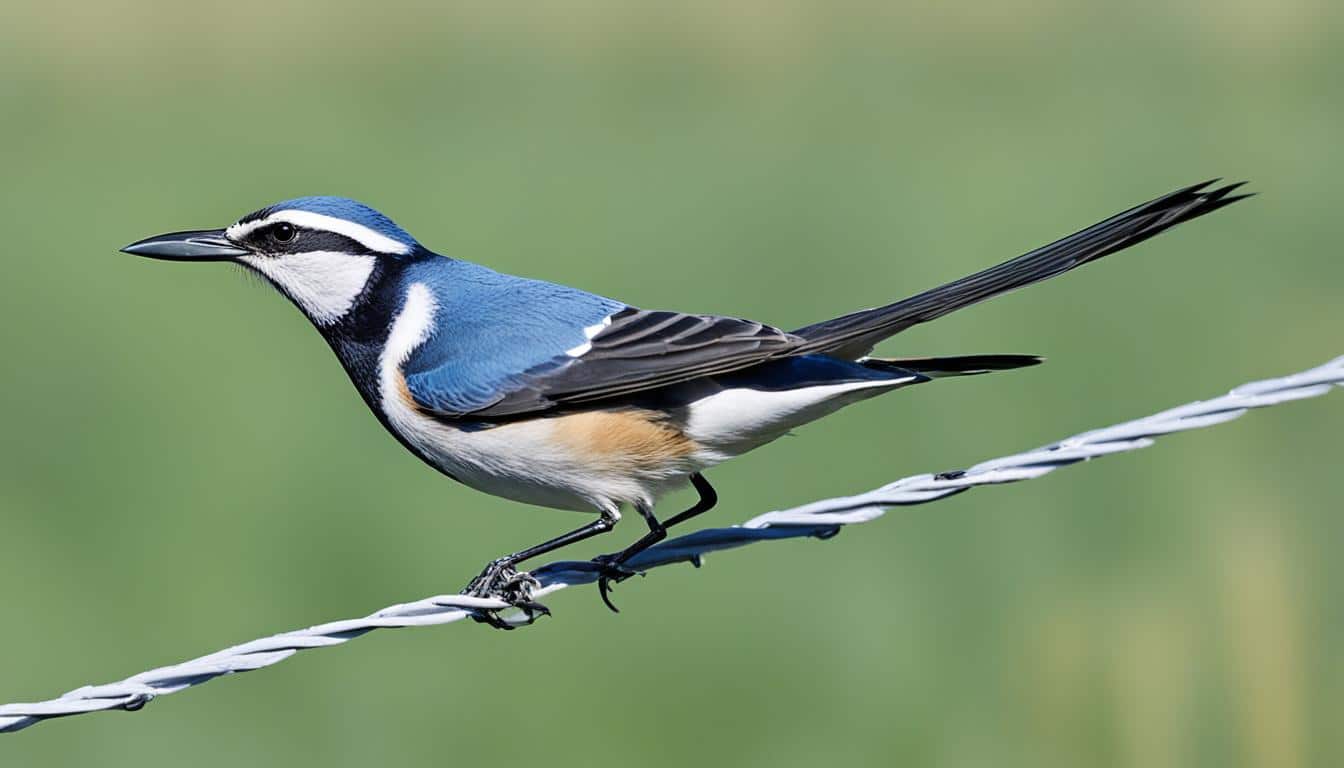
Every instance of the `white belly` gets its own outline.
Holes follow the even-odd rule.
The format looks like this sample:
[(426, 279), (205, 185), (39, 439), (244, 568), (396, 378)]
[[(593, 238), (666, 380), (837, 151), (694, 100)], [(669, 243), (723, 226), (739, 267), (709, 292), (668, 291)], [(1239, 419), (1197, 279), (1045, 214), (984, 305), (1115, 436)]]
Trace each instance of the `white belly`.
[(649, 445), (644, 441), (623, 441), (619, 434), (625, 427), (585, 423), (599, 419), (621, 420), (641, 417), (613, 412), (595, 412), (514, 422), (482, 429), (468, 429), (441, 422), (414, 411), (393, 406), (387, 413), (394, 427), (438, 468), (469, 486), (491, 494), (539, 506), (580, 511), (616, 510), (620, 504), (644, 504), (651, 507), (661, 495), (686, 481), (688, 475), (707, 466), (687, 442), (686, 447)]
[(739, 389), (719, 390), (691, 402), (685, 415), (674, 422), (663, 415), (637, 409), (588, 411), (515, 422), (483, 429), (465, 429), (427, 417), (404, 404), (388, 409), (389, 420), (439, 468), (478, 490), (528, 503), (557, 508), (584, 510), (613, 509), (620, 503), (653, 505), (660, 496), (687, 481), (688, 476), (777, 439), (788, 431), (853, 403), (907, 382), (898, 380), (839, 384), (782, 391)]

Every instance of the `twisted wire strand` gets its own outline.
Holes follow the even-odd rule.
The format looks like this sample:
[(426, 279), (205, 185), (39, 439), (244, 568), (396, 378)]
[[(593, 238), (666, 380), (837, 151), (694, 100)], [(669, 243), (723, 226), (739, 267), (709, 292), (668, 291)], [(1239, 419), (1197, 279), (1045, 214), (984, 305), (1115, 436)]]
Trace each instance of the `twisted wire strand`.
[[(907, 477), (861, 494), (824, 500), (760, 515), (734, 527), (706, 529), (660, 543), (627, 563), (641, 572), (682, 561), (698, 565), (705, 554), (762, 541), (803, 537), (831, 538), (844, 526), (876, 520), (891, 508), (931, 502), (980, 486), (1015, 482), (1040, 477), (1059, 468), (1102, 456), (1149, 447), (1158, 436), (1212, 426), (1240, 417), (1249, 410), (1320, 396), (1344, 384), (1344, 356), (1293, 375), (1245, 384), (1220, 397), (1179, 406), (1146, 417), (1087, 432), (1029, 451), (980, 463), (964, 470)], [(509, 605), (500, 600), (459, 595), (441, 595), (390, 606), (362, 618), (336, 621), (258, 639), (178, 664), (149, 670), (115, 683), (80, 687), (57, 698), (38, 702), (0, 705), (0, 733), (14, 732), (51, 718), (108, 710), (137, 710), (157, 697), (199, 685), (219, 676), (269, 667), (303, 650), (339, 645), (377, 629), (429, 626), (452, 623), (487, 610), (505, 610)], [(539, 597), (568, 587), (597, 581), (599, 570), (589, 561), (560, 561), (532, 571), (542, 586), (534, 594)], [(508, 618), (515, 626), (527, 623), (526, 616)]]

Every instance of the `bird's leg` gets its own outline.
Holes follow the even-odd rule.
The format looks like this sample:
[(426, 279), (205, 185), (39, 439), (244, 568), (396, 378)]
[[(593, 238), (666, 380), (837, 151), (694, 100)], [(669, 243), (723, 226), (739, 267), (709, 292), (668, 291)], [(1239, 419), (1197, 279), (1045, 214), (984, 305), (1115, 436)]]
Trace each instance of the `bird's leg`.
[(667, 529), (691, 519), (713, 508), (718, 502), (717, 492), (700, 473), (692, 473), (689, 478), (700, 497), (693, 506), (663, 522), (658, 521), (652, 510), (638, 504), (636, 508), (649, 526), (649, 532), (630, 546), (618, 553), (599, 556), (594, 560), (605, 569), (598, 581), (599, 591), (604, 603), (614, 612), (619, 612), (609, 598), (612, 583), (618, 583), (637, 572), (624, 567), (624, 563), (667, 537)]
[[(530, 624), (537, 616), (549, 614), (549, 610), (542, 604), (532, 600), (532, 592), (541, 585), (529, 573), (518, 571), (516, 567), (519, 563), (612, 530), (620, 515), (615, 510), (602, 510), (597, 520), (578, 529), (491, 562), (461, 593), (465, 595), (499, 598), (524, 611)], [(495, 611), (484, 611), (472, 616), (477, 620), (500, 629), (511, 629), (515, 626), (501, 619)]]
[(614, 612), (619, 612), (609, 598), (612, 582), (618, 583), (637, 573), (623, 566), (627, 560), (667, 537), (666, 527), (657, 519), (651, 507), (642, 503), (636, 503), (635, 508), (644, 519), (649, 529), (647, 533), (621, 552), (597, 556), (593, 561), (602, 568), (598, 581), (600, 595), (604, 603)]
[(716, 491), (700, 473), (694, 473), (690, 475), (691, 484), (699, 494), (700, 498), (693, 506), (665, 521), (664, 526), (669, 529), (712, 509), (718, 503), (718, 497)]

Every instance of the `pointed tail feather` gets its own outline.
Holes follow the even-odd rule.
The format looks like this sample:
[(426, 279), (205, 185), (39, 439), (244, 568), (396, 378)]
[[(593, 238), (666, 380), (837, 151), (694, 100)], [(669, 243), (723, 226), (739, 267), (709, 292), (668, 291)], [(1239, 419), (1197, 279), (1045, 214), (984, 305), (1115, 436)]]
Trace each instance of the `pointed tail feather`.
[(851, 359), (865, 355), (874, 344), (908, 328), (1000, 294), (1040, 281), (1134, 245), (1174, 226), (1251, 196), (1230, 194), (1245, 182), (1207, 190), (1215, 180), (1184, 188), (1117, 215), (1060, 240), (993, 267), (883, 307), (861, 311), (801, 328), (792, 332), (810, 341), (800, 353), (820, 352)]
[(1033, 355), (1009, 354), (985, 354), (978, 355), (908, 358), (861, 358), (859, 362), (869, 367), (887, 367), (907, 371), (912, 371), (928, 378), (941, 378), (957, 376), (975, 375), (997, 371), (1008, 370), (1038, 365), (1045, 360), (1041, 357)]

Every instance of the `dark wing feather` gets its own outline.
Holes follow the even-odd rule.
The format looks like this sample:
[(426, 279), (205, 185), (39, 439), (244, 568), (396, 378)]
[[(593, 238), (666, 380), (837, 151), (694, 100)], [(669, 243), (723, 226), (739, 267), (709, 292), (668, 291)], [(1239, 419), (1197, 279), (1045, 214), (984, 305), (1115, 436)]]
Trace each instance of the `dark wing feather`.
[(1114, 216), (1074, 234), (1003, 263), (883, 307), (857, 312), (798, 329), (792, 332), (809, 340), (804, 352), (829, 354), (851, 359), (867, 354), (874, 344), (919, 323), (927, 322), (956, 310), (1012, 290), (1042, 281), (1141, 242), (1179, 224), (1219, 209), (1251, 195), (1231, 193), (1243, 185), (1238, 183), (1211, 189), (1212, 181), (1180, 189)]
[[(1212, 181), (1178, 190), (1010, 261), (884, 307), (853, 313), (789, 332), (754, 322), (735, 318), (627, 308), (610, 315), (610, 323), (581, 350), (555, 351), (554, 356), (521, 372), (486, 378), (478, 391), (463, 391), (462, 373), (444, 366), (408, 377), (410, 393), (424, 410), (451, 418), (498, 419), (547, 411), (569, 403), (584, 403), (623, 396), (747, 368), (777, 358), (818, 353), (852, 359), (866, 354), (874, 343), (910, 327), (999, 294), (1043, 280), (1143, 241), (1177, 224), (1205, 214), (1248, 196), (1231, 194), (1240, 184), (1208, 189)], [(454, 398), (434, 397), (435, 376), (452, 381)]]
[(610, 325), (593, 337), (588, 350), (577, 356), (562, 355), (515, 378), (517, 387), (497, 402), (469, 414), (454, 414), (485, 419), (505, 417), (546, 410), (568, 403), (589, 402), (631, 394), (756, 365), (774, 357), (784, 356), (806, 343), (801, 338), (758, 322), (728, 317), (630, 309), (613, 314)]

